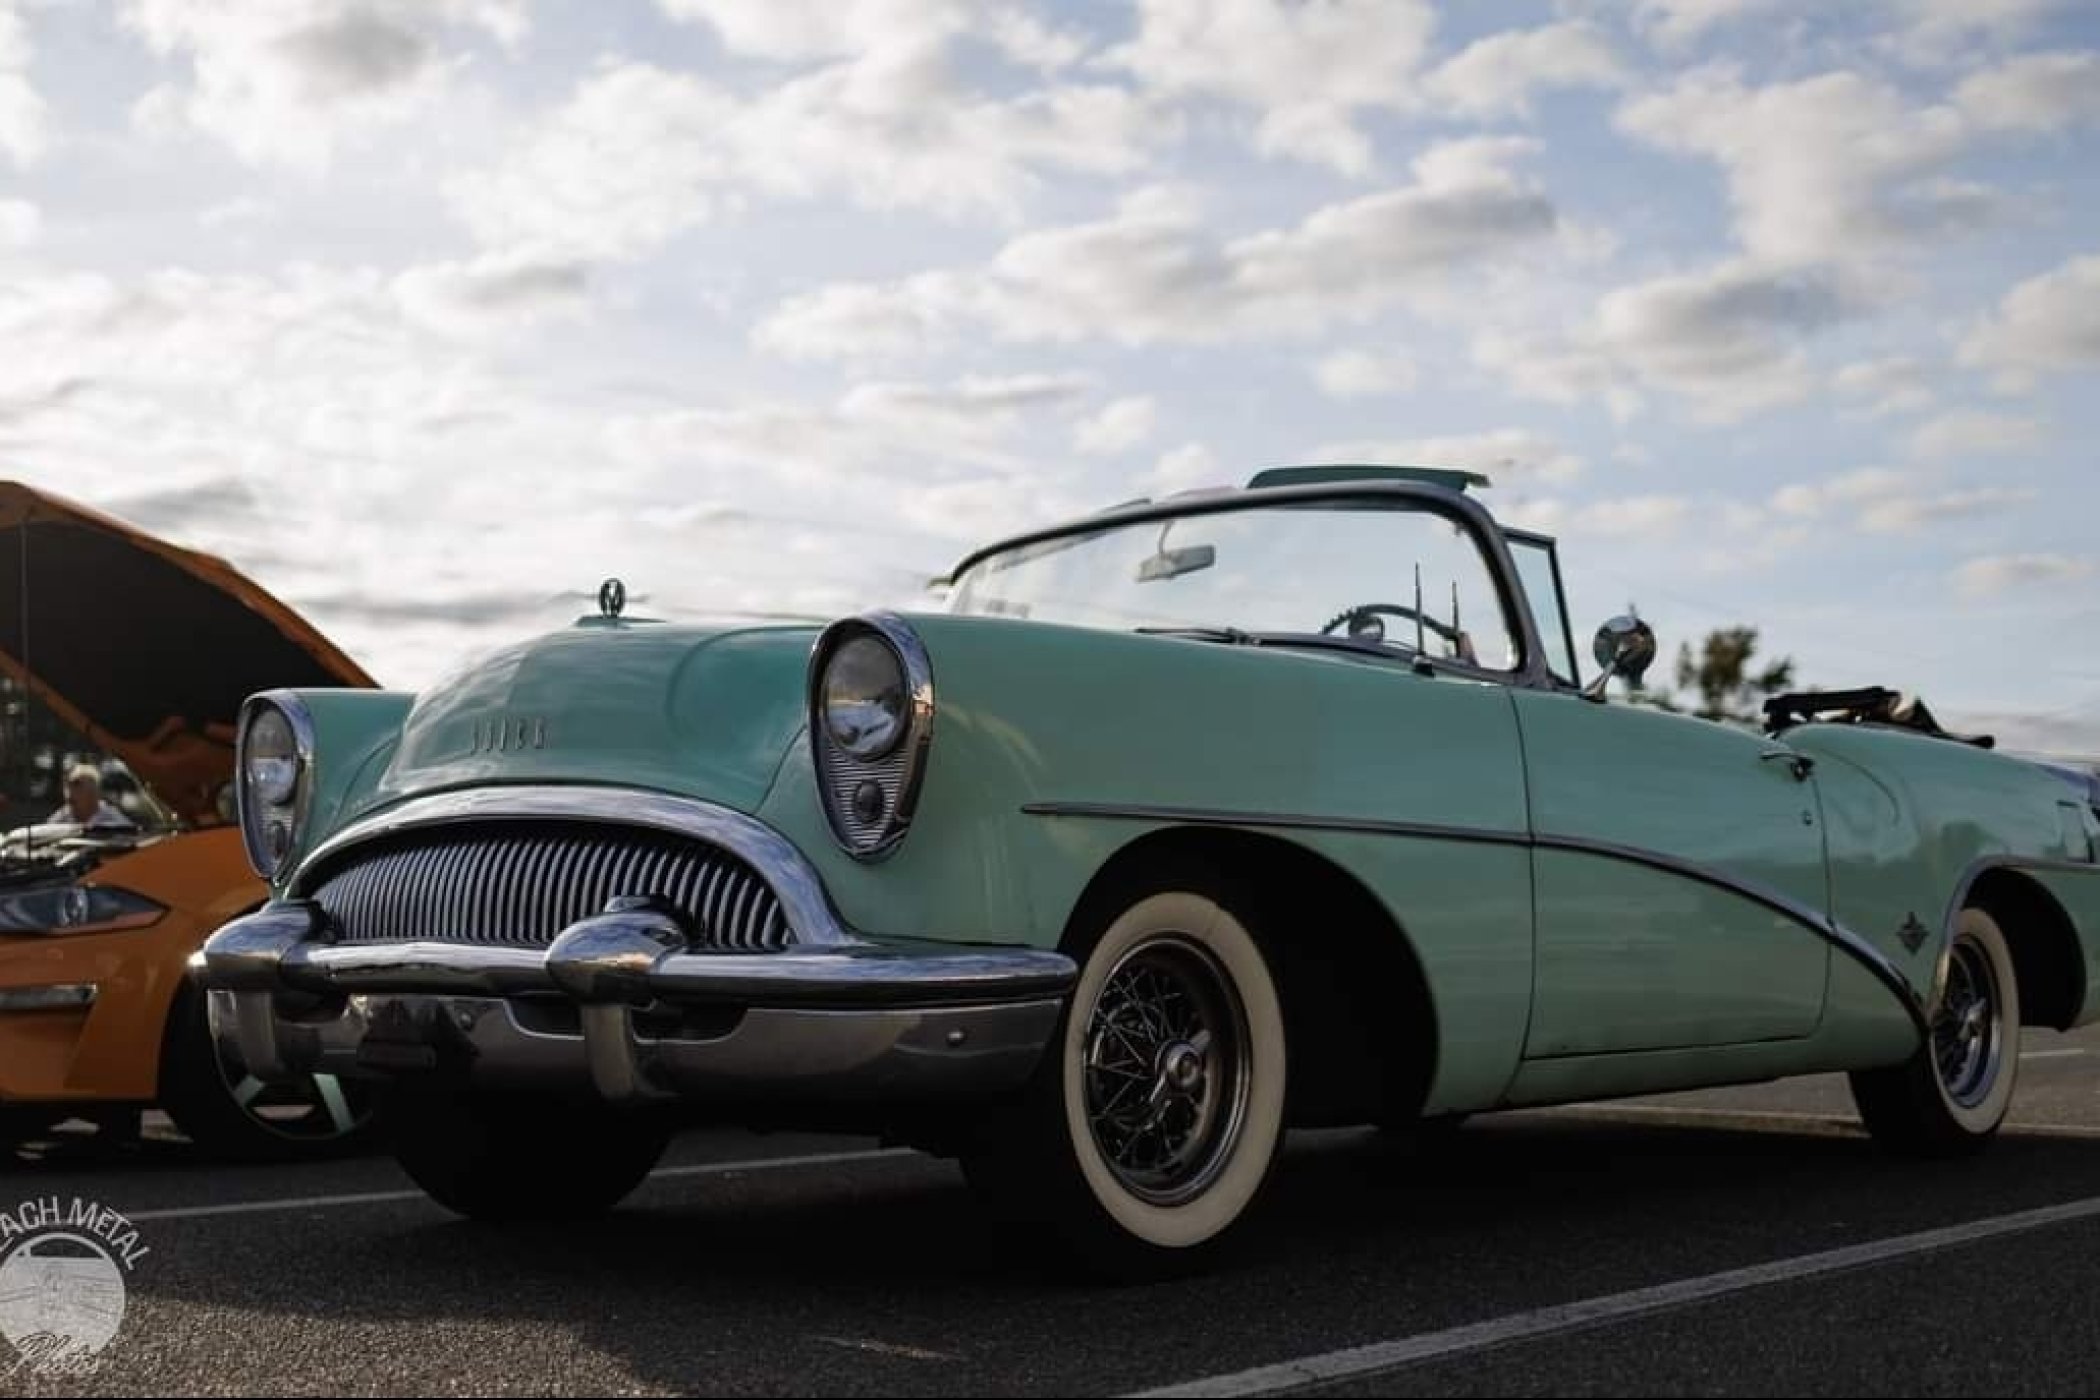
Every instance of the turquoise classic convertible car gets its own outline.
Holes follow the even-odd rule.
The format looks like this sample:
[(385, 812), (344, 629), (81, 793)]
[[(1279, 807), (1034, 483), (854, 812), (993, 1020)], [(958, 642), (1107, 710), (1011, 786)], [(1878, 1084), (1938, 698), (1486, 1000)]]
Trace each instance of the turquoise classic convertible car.
[(1636, 619), (1606, 624), (1589, 684), (1579, 669), (1553, 540), (1500, 526), (1454, 471), (1328, 466), (1265, 471), (1246, 488), (1133, 504), (981, 550), (954, 572), (944, 612), (852, 617), (826, 627), (673, 625), (623, 616), (624, 590), (608, 582), (598, 616), (502, 652), (419, 695), (317, 690), (254, 696), (242, 723), (240, 817), (273, 902), (216, 934), (199, 960), (222, 1030), (261, 1076), (366, 1075), (395, 1081), (400, 1160), (437, 1201), (476, 1218), (536, 1217), (608, 1209), (647, 1176), (675, 1127), (692, 1119), (867, 1132), (961, 1159), (972, 1182), (1092, 1264), (1134, 1274), (1205, 1260), (1256, 1202), (1287, 1127), (1373, 1123), (1397, 1128), (1503, 1108), (1848, 1070), (1867, 1127), (1900, 1149), (1947, 1155), (1986, 1143), (2007, 1115), (2024, 1027), (2073, 1028), (2100, 1013), (2089, 984), (2100, 945), (2100, 815), (2093, 786), (1954, 738), (1884, 692), (1785, 698), (1766, 734), (1604, 700), (1611, 678), (1637, 683), (1656, 643)]

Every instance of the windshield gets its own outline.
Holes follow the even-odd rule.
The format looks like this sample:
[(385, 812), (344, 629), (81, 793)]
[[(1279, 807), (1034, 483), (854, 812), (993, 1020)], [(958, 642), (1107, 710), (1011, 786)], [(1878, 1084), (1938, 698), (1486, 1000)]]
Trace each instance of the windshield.
[(1222, 509), (1064, 536), (986, 557), (959, 575), (950, 599), (952, 612), (1005, 616), (1117, 630), (1232, 632), (1268, 638), (1317, 637), (1498, 671), (1514, 670), (1521, 659), (1492, 571), (1472, 533), (1456, 519), (1415, 501), (1370, 502), (1359, 499)]

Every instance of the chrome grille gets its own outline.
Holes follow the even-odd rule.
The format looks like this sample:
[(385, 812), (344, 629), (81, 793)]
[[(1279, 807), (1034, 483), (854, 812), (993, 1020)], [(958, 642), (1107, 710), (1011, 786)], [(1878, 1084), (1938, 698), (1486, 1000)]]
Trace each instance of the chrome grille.
[(533, 948), (546, 948), (568, 926), (604, 911), (609, 901), (622, 896), (660, 896), (687, 915), (697, 947), (736, 951), (778, 951), (794, 941), (772, 889), (739, 859), (715, 847), (653, 832), (505, 827), (433, 832), (348, 852), (311, 891), (345, 944), (423, 941)]

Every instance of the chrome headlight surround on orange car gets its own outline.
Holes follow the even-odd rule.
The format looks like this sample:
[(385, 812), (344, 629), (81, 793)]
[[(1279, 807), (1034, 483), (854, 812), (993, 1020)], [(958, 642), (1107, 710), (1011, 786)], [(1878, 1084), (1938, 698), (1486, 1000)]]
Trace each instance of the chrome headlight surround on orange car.
[(252, 866), (263, 878), (274, 883), (285, 872), (298, 847), (311, 802), (315, 736), (310, 713), (294, 693), (275, 690), (250, 697), (243, 706), (238, 726), (236, 802), (245, 848)]
[(923, 643), (906, 621), (892, 614), (877, 613), (835, 622), (820, 635), (812, 654), (809, 676), (809, 736), (817, 781), (828, 820), (839, 846), (858, 859), (871, 862), (889, 854), (909, 831), (931, 742), (935, 707), (931, 662)]

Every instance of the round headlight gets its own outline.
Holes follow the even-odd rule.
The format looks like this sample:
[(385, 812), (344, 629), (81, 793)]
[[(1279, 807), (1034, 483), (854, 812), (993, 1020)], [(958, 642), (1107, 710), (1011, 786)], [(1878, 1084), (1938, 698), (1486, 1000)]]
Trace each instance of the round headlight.
[(297, 791), (299, 776), (299, 758), (297, 741), (292, 725), (282, 711), (273, 707), (260, 709), (247, 730), (243, 747), (245, 778), (250, 793), (264, 806), (282, 806), (291, 802)]
[(850, 757), (863, 762), (877, 761), (894, 751), (904, 738), (909, 722), (908, 684), (902, 663), (890, 646), (873, 636), (860, 636), (842, 643), (827, 663), (821, 683), (821, 720), (830, 739)]

